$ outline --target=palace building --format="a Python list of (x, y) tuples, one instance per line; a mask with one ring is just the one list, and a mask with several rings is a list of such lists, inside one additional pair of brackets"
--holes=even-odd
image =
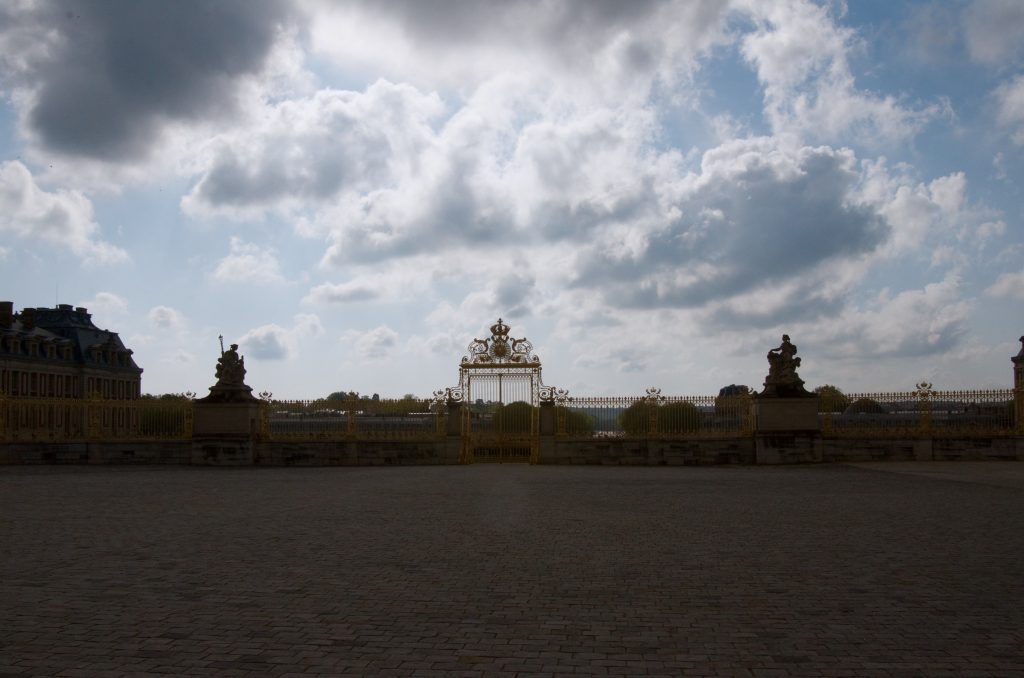
[(137, 366), (132, 357), (133, 352), (124, 345), (116, 332), (100, 329), (94, 325), (86, 308), (60, 304), (53, 308), (25, 308), (15, 314), (12, 301), (0, 301), (0, 396), (80, 399), (90, 397), (120, 400), (137, 399), (140, 394), (142, 369)]

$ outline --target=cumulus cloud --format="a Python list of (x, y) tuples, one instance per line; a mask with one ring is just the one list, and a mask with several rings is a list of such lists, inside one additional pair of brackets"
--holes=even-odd
[(171, 330), (181, 328), (184, 323), (184, 319), (181, 313), (175, 309), (167, 306), (160, 305), (151, 308), (147, 315), (149, 321), (154, 328), (165, 330)]
[(102, 327), (111, 327), (117, 325), (117, 319), (124, 316), (128, 310), (128, 301), (115, 293), (107, 292), (99, 292), (91, 299), (80, 302), (76, 305), (87, 308), (92, 315), (95, 323)]
[(194, 364), (196, 363), (196, 355), (180, 348), (168, 353), (162, 355), (160, 359), (160, 363), (168, 364), (172, 366), (180, 366)]
[(64, 190), (48, 192), (39, 186), (26, 166), (17, 161), (0, 162), (0, 233), (26, 240), (36, 241), (70, 250), (86, 264), (105, 265), (120, 263), (128, 259), (127, 253), (122, 249), (98, 239), (99, 225), (94, 221), (92, 204), (81, 192)]
[(1024, 75), (1019, 75), (1011, 80), (999, 86), (995, 91), (995, 96), (997, 103), (997, 117), (1000, 123), (1010, 129), (1012, 138), (1016, 144), (1024, 144)]
[(248, 331), (240, 340), (244, 352), (258, 359), (277, 360), (287, 358), (290, 354), (288, 330), (276, 324), (267, 324)]
[(265, 119), (256, 126), (218, 136), (211, 146), (209, 161), (198, 183), (182, 203), (186, 212), (193, 214), (221, 213), (246, 216), (257, 209), (329, 199), (345, 189), (366, 192), (377, 186), (390, 184), (399, 176), (415, 171), (422, 150), (433, 141), (429, 122), (443, 111), (437, 95), (421, 93), (409, 86), (379, 81), (362, 93), (325, 89), (308, 98), (286, 101), (271, 109)]
[(350, 346), (356, 357), (365, 360), (377, 360), (385, 358), (397, 346), (399, 335), (387, 325), (381, 325), (373, 329), (365, 331), (350, 330), (342, 336), (343, 342)]
[(499, 279), (496, 283), (494, 293), (494, 302), (497, 307), (503, 309), (506, 317), (514, 318), (528, 314), (531, 309), (531, 302), (536, 292), (536, 279), (528, 273), (522, 272), (510, 272)]
[(296, 314), (293, 319), (293, 324), (289, 329), (274, 323), (266, 324), (250, 330), (242, 336), (238, 342), (243, 353), (261, 360), (279, 360), (295, 358), (303, 341), (322, 335), (324, 331), (320, 318), (313, 314)]
[(853, 153), (826, 147), (806, 148), (791, 152), (778, 147), (769, 139), (753, 139), (727, 143), (704, 154), (700, 174), (688, 177), (665, 214), (670, 217), (644, 237), (632, 243), (610, 238), (583, 249), (578, 260), (576, 286), (598, 287), (612, 304), (626, 307), (695, 306), (741, 293), (758, 286), (802, 275), (820, 265), (869, 252), (886, 238), (887, 225), (871, 210), (853, 201), (859, 177)]
[(367, 1), (316, 4), (311, 32), (313, 50), (353, 70), (370, 70), (400, 77), (427, 88), (458, 88), (477, 86), (497, 73), (532, 71), (543, 72), (568, 87), (602, 97), (620, 99), (635, 91), (644, 92), (654, 78), (671, 79), (680, 71), (687, 71), (694, 56), (721, 40), (729, 4), (723, 0), (668, 2), (661, 0), (638, 0), (627, 5), (586, 0), (506, 2), (491, 0), (484, 2), (428, 3), (413, 1), (379, 3)]
[(983, 63), (999, 65), (1013, 58), (1021, 52), (1022, 47), (1020, 37), (1024, 32), (1024, 5), (1016, 0), (974, 0), (964, 12), (964, 24), (967, 47), (972, 58)]
[(361, 281), (353, 281), (339, 284), (326, 283), (315, 286), (303, 300), (304, 303), (329, 303), (333, 304), (366, 301), (377, 299), (381, 296), (381, 289)]
[(847, 55), (859, 45), (854, 31), (836, 23), (830, 14), (830, 6), (795, 0), (766, 3), (751, 0), (743, 3), (757, 27), (741, 38), (741, 53), (755, 69), (759, 80), (764, 88), (765, 114), (775, 132), (781, 134), (796, 134), (800, 139), (820, 140), (855, 134), (863, 141), (867, 137), (896, 143), (912, 136), (929, 120), (942, 113), (943, 107), (937, 104), (917, 109), (907, 107), (893, 96), (880, 96), (857, 88)]
[(1010, 272), (1001, 274), (992, 285), (985, 289), (985, 294), (991, 297), (1015, 299), (1016, 300), (1024, 300), (1024, 270), (1017, 272)]
[(294, 18), (287, 3), (251, 3), (233, 0), (199, 8), (148, 0), (117, 5), (96, 0), (69, 5), (56, 2), (27, 3), (8, 13), (9, 20), (0, 31), (0, 44), (29, 45), (19, 58), (6, 57), (1, 63), (20, 94), (24, 129), (42, 146), (57, 153), (107, 161), (132, 161), (146, 157), (155, 146), (166, 125), (224, 118), (235, 113), (239, 88), (246, 77), (261, 73), (275, 42)]
[(902, 357), (934, 355), (953, 349), (967, 335), (972, 303), (962, 297), (959, 277), (948, 276), (942, 280), (929, 284), (923, 288), (906, 290), (894, 294), (885, 289), (865, 308), (852, 308), (819, 330), (819, 343), (829, 346), (837, 356), (864, 357), (868, 355)]
[(226, 282), (260, 284), (276, 284), (285, 282), (276, 255), (273, 250), (260, 247), (252, 243), (248, 243), (237, 237), (232, 237), (230, 243), (230, 253), (219, 262), (212, 275), (214, 279)]

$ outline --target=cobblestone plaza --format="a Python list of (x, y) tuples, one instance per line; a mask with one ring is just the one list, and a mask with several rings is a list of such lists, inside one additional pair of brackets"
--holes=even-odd
[(161, 674), (218, 676), (351, 675), (434, 676), (680, 675), (709, 676), (1024, 676), (1024, 466), (1010, 463), (792, 467), (660, 468), (497, 465), (383, 468), (2, 467), (0, 476), (0, 676), (116, 676)]

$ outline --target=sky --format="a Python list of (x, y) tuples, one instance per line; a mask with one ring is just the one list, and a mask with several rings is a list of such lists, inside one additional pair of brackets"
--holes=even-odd
[(0, 296), (19, 308), (67, 303), (88, 307), (98, 326), (118, 332), (143, 370), (143, 392), (207, 392), (220, 351), (218, 337), (241, 346), (251, 387), (279, 398), (312, 399), (338, 390), (422, 397), (457, 382), (459, 360), (498, 317), (533, 343), (546, 382), (580, 396), (641, 394), (650, 386), (672, 395), (714, 394), (728, 383), (760, 387), (768, 370), (765, 355), (787, 332), (797, 346), (807, 387), (832, 384), (848, 392), (911, 390), (922, 380), (938, 389), (1009, 388), (1024, 321), (1024, 41), (1024, 4), (1018, 0), (813, 2), (800, 0), (560, 0), (224, 1), (206, 3), (14, 0), (0, 4)]

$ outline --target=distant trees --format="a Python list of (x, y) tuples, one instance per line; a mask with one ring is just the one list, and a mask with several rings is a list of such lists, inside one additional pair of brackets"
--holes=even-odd
[(556, 406), (555, 415), (564, 417), (565, 433), (572, 435), (586, 435), (593, 432), (595, 424), (594, 418), (585, 412), (568, 408), (563, 406)]
[(379, 394), (375, 393), (370, 396), (365, 395), (361, 396), (356, 392), (352, 391), (348, 392), (342, 391), (336, 391), (329, 394), (325, 399), (328, 401), (336, 401), (353, 399), (366, 400), (374, 402), (379, 402), (380, 398)]
[[(700, 426), (700, 411), (693, 403), (682, 401), (677, 401), (659, 404), (643, 399), (635, 402), (620, 413), (618, 420), (620, 426), (627, 435), (638, 436), (653, 433), (671, 434), (697, 430)], [(655, 430), (651, 431), (651, 420), (653, 416), (655, 420)]]
[(873, 399), (865, 397), (854, 401), (841, 411), (845, 414), (887, 414), (888, 410), (885, 406)]
[(820, 400), (819, 410), (822, 412), (841, 413), (845, 411), (850, 404), (850, 399), (837, 387), (833, 385), (825, 384), (814, 389), (814, 393), (819, 396)]
[(504, 405), (498, 404), (493, 413), (493, 424), (495, 429), (507, 433), (531, 433), (534, 407), (526, 402), (518, 401)]

